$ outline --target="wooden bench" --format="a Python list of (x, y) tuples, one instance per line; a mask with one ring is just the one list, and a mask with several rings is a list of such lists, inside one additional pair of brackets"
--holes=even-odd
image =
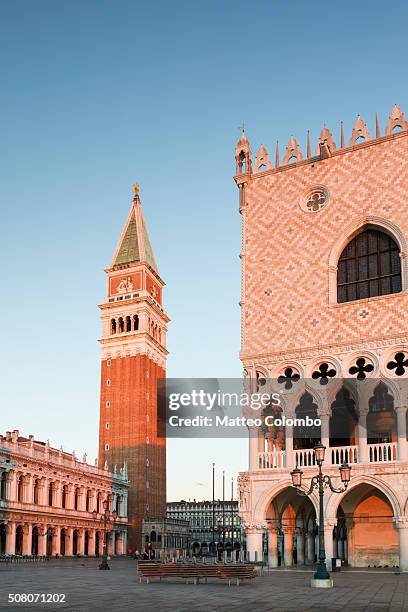
[(183, 578), (188, 583), (189, 579), (193, 579), (195, 585), (203, 578), (206, 584), (208, 578), (227, 579), (230, 587), (231, 581), (235, 580), (238, 587), (241, 580), (249, 580), (254, 578), (258, 575), (253, 565), (245, 564), (212, 564), (190, 563), (149, 563), (139, 562), (138, 566), (139, 580), (141, 581), (143, 576), (148, 584), (154, 578), (159, 578), (160, 581), (167, 578)]

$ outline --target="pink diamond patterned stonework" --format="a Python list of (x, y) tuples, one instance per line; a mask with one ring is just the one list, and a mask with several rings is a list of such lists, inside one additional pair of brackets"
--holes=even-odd
[[(407, 276), (408, 204), (408, 125), (400, 108), (394, 105), (383, 137), (377, 117), (374, 140), (363, 119), (358, 115), (348, 147), (342, 127), (340, 148), (336, 146), (328, 129), (321, 131), (316, 157), (311, 156), (312, 146), (308, 136), (306, 160), (294, 136), (290, 140), (281, 166), (277, 146), (275, 167), (262, 170), (258, 163), (252, 172), (250, 146), (245, 134), (236, 146), (236, 182), (239, 188), (239, 207), (242, 217), (241, 356), (247, 388), (264, 391), (279, 388), (282, 403), (277, 415), (294, 418), (306, 413), (320, 418), (314, 434), (302, 437), (294, 425), (264, 425), (249, 429), (249, 470), (240, 474), (238, 486), (240, 515), (246, 531), (247, 550), (251, 561), (263, 560), (264, 533), (268, 533), (268, 566), (312, 565), (316, 558), (316, 522), (319, 512), (317, 496), (298, 496), (292, 485), (291, 473), (295, 466), (301, 468), (305, 492), (317, 470), (313, 448), (318, 440), (325, 446), (324, 472), (340, 485), (339, 467), (344, 461), (351, 465), (351, 479), (346, 491), (325, 490), (324, 537), (327, 563), (336, 557), (352, 566), (398, 567), (408, 572), (408, 453), (407, 430), (408, 384), (408, 289)], [(362, 245), (365, 239), (390, 244), (398, 274), (395, 292), (347, 302), (342, 298), (357, 295), (342, 292), (337, 300), (338, 261), (342, 257), (342, 278), (355, 244)], [(387, 248), (379, 245), (376, 252), (379, 259)], [(360, 270), (360, 259), (353, 258), (354, 270)], [(355, 237), (352, 248), (344, 250)], [(264, 146), (261, 155), (268, 157)]]

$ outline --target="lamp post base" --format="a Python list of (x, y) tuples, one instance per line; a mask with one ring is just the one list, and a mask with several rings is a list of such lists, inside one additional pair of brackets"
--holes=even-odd
[(333, 586), (333, 579), (329, 578), (325, 579), (313, 578), (311, 580), (310, 586), (316, 588), (332, 588)]

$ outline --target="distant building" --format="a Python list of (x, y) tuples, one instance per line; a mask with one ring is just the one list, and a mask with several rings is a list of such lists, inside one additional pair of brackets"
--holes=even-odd
[(159, 558), (166, 556), (174, 557), (185, 556), (190, 549), (190, 524), (187, 520), (164, 518), (146, 519), (143, 522), (143, 547), (141, 552), (150, 557)]
[(102, 522), (103, 504), (107, 500), (111, 511), (117, 511), (117, 517), (114, 523), (108, 523), (108, 554), (126, 554), (128, 482), (126, 465), (118, 471), (111, 472), (86, 463), (86, 455), (81, 462), (72, 454), (53, 448), (47, 443), (36, 441), (33, 436), (24, 437), (16, 430), (0, 437), (0, 554), (65, 556), (102, 554), (103, 540), (103, 526)]
[(167, 503), (167, 519), (181, 519), (190, 523), (190, 551), (196, 555), (205, 555), (209, 553), (213, 540), (219, 549), (231, 551), (233, 547), (237, 551), (244, 549), (244, 535), (238, 511), (238, 501), (229, 501), (215, 500), (214, 510), (215, 518), (214, 539), (213, 535), (213, 501), (182, 501)]

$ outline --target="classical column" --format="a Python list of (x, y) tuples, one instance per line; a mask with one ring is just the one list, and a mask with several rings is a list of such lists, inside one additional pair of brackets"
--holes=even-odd
[(285, 567), (289, 567), (293, 566), (293, 547), (294, 527), (283, 527), (284, 539), (284, 555), (283, 553)]
[(268, 567), (273, 568), (278, 567), (278, 532), (275, 526), (270, 525), (268, 528)]
[(252, 426), (249, 430), (249, 470), (255, 470), (259, 469), (258, 456), (258, 428)]
[(15, 522), (8, 522), (7, 525), (6, 530), (7, 528), (6, 535), (6, 554), (9, 555), (13, 555), (15, 554), (16, 532), (16, 526)]
[(9, 501), (16, 501), (17, 499), (17, 474), (15, 470), (13, 470), (9, 472), (8, 481), (9, 479), (8, 493), (9, 491)]
[(52, 540), (52, 556), (60, 555), (61, 547), (61, 526), (57, 526), (52, 529), (53, 533)]
[(41, 482), (41, 491), (40, 500), (41, 498), (40, 504), (46, 506), (50, 505), (49, 504), (49, 482), (48, 478), (44, 478)]
[(65, 549), (65, 556), (72, 556), (73, 554), (73, 529), (74, 528), (70, 527), (66, 529), (65, 534), (66, 532)]
[(326, 558), (326, 565), (329, 570), (331, 570), (332, 563), (332, 559), (334, 555), (333, 536), (333, 530), (337, 523), (337, 519), (326, 519), (324, 527), (324, 538)]
[(32, 551), (32, 524), (25, 524), (23, 527), (23, 547), (22, 554), (25, 555), (31, 555)]
[(77, 553), (81, 555), (82, 556), (84, 556), (85, 552), (85, 530), (84, 528), (80, 528), (76, 531), (78, 531), (78, 540)]
[(73, 484), (69, 484), (67, 488), (66, 503), (66, 508), (69, 509), (74, 509), (74, 505), (75, 488)]
[(259, 526), (248, 526), (246, 529), (246, 537), (247, 549), (249, 557), (249, 561), (256, 561), (260, 562), (263, 561), (263, 549), (262, 545), (263, 541), (263, 529)]
[(358, 424), (358, 463), (367, 463), (369, 462), (367, 442), (367, 412), (361, 409)]
[(34, 501), (34, 479), (32, 475), (31, 474), (26, 476), (24, 480), (25, 494), (25, 498), (26, 502), (32, 504)]
[(88, 530), (88, 556), (94, 556), (95, 554), (95, 547), (96, 531), (92, 529), (93, 530)]
[(397, 424), (398, 446), (398, 453), (397, 457), (398, 461), (407, 461), (408, 454), (407, 451), (406, 426), (406, 416), (407, 406), (396, 406), (397, 418)]
[(313, 532), (307, 531), (306, 534), (306, 564), (313, 564), (315, 561), (315, 536)]
[[(290, 469), (294, 467), (294, 462), (293, 439), (293, 425), (285, 424), (285, 467)], [(286, 418), (294, 419), (296, 415), (292, 414), (288, 414)]]
[(327, 451), (326, 455), (331, 463), (331, 456), (329, 448), (330, 446), (330, 431), (329, 427), (330, 419), (330, 414), (327, 412), (325, 412), (320, 415), (321, 423), (321, 440), (322, 444), (326, 447)]
[(60, 508), (62, 507), (62, 484), (59, 480), (54, 483), (54, 493), (53, 491), (54, 496), (53, 503), (55, 507)]
[(42, 526), (44, 527), (39, 528), (38, 533), (38, 555), (41, 556), (46, 556), (47, 531), (46, 527)]
[(398, 530), (399, 546), (399, 564), (400, 570), (407, 571), (408, 569), (408, 517), (398, 517), (395, 521)]
[(297, 530), (296, 539), (297, 561), (297, 565), (304, 565), (305, 563), (305, 536), (304, 531), (303, 529), (299, 529)]

